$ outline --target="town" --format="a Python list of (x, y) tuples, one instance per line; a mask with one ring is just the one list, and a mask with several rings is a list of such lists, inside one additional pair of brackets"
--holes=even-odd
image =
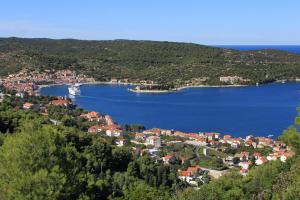
[[(178, 173), (178, 178), (192, 186), (196, 187), (207, 182), (212, 178), (217, 178), (233, 170), (238, 170), (240, 174), (246, 175), (252, 167), (258, 166), (276, 160), (284, 162), (290, 157), (294, 155), (294, 152), (282, 142), (266, 137), (255, 137), (250, 135), (245, 138), (235, 137), (229, 134), (220, 135), (220, 133), (212, 132), (185, 133), (177, 130), (168, 130), (157, 128), (146, 129), (142, 125), (138, 126), (130, 125), (122, 126), (116, 123), (111, 116), (102, 114), (95, 111), (86, 111), (76, 107), (73, 103), (71, 99), (64, 97), (50, 97), (42, 101), (37, 101), (36, 98), (40, 98), (38, 91), (39, 85), (50, 84), (65, 84), (79, 82), (95, 82), (95, 79), (84, 76), (77, 76), (75, 72), (69, 70), (57, 71), (52, 74), (48, 73), (44, 73), (30, 72), (25, 70), (15, 75), (10, 75), (2, 81), (3, 91), (4, 89), (16, 91), (12, 93), (1, 94), (2, 100), (5, 96), (17, 98), (13, 101), (18, 101), (21, 106), (16, 106), (17, 109), (32, 110), (39, 113), (50, 120), (54, 125), (66, 124), (66, 120), (62, 117), (65, 112), (73, 121), (71, 126), (77, 126), (88, 134), (102, 137), (112, 137), (116, 146), (127, 146), (131, 148), (133, 153), (141, 155), (148, 154), (157, 162), (174, 167)], [(54, 110), (63, 115), (59, 116), (54, 114)]]

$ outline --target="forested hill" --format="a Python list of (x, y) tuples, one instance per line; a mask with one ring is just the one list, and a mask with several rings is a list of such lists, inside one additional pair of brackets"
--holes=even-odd
[(249, 79), (250, 83), (263, 82), (285, 79), (291, 79), (300, 78), (300, 55), (290, 53), (276, 50), (240, 51), (212, 47), (189, 43), (120, 40), (104, 41), (93, 41), (66, 39), (62, 40), (40, 39), (0, 38), (0, 75), (6, 75), (24, 68), (45, 69), (62, 69), (69, 68), (96, 78), (98, 81), (106, 81), (112, 78), (135, 80), (150, 80), (162, 83), (173, 83), (179, 85), (189, 83), (196, 84), (202, 81), (205, 84), (220, 84), (219, 79), (220, 76), (239, 76), (246, 80)]

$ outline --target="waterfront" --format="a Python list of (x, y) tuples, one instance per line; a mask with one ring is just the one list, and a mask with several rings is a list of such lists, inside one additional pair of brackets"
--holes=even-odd
[[(229, 88), (188, 88), (175, 93), (159, 94), (142, 94), (134, 93), (127, 91), (130, 86), (122, 85), (109, 85), (105, 84), (91, 85), (85, 85), (81, 86), (81, 94), (74, 99), (75, 104), (83, 108), (109, 114), (118, 122), (122, 124), (129, 123), (136, 123), (143, 124), (148, 128), (157, 127), (169, 129), (173, 129), (187, 132), (210, 131), (216, 131), (224, 134), (228, 133), (237, 136), (244, 136), (249, 134), (266, 136), (272, 134), (276, 136), (280, 134), (286, 128), (293, 123), (300, 96), (299, 90), (300, 84), (294, 83), (287, 83), (285, 84), (272, 84), (262, 85), (258, 87), (254, 86)], [(61, 85), (43, 88), (40, 92), (44, 95), (48, 95), (63, 96), (67, 95), (67, 86)]]

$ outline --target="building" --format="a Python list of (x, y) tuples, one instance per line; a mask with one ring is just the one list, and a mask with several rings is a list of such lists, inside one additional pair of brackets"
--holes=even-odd
[(244, 151), (240, 153), (240, 159), (241, 161), (245, 161), (249, 160), (249, 152), (245, 151)]
[(94, 111), (90, 112), (89, 113), (80, 115), (80, 117), (81, 117), (88, 120), (88, 121), (93, 122), (99, 122), (102, 118), (100, 114)]
[(176, 157), (172, 155), (167, 155), (163, 157), (162, 158), (162, 159), (165, 165), (166, 164), (170, 164), (170, 162), (172, 162), (176, 161)]
[(255, 162), (256, 165), (261, 165), (266, 163), (267, 162), (268, 162), (267, 158), (264, 156), (262, 156), (258, 158)]
[(257, 152), (255, 152), (254, 151), (253, 156), (255, 159), (259, 159), (261, 157), (261, 153)]
[(157, 148), (161, 147), (161, 138), (158, 136), (151, 136), (147, 138), (146, 139), (146, 145), (151, 145)]
[(127, 140), (123, 138), (118, 138), (117, 140), (116, 138), (115, 144), (116, 142), (117, 146), (121, 147), (127, 144)]
[(238, 165), (243, 169), (249, 169), (249, 167), (253, 164), (250, 162), (240, 162)]
[(283, 153), (280, 157), (280, 161), (285, 162), (286, 162), (286, 161), (289, 157), (293, 156), (293, 153), (291, 152), (287, 152)]
[(34, 104), (27, 102), (23, 104), (23, 109), (27, 109), (25, 110), (31, 109), (34, 105)]
[(114, 124), (110, 124), (112, 125), (108, 125), (104, 127), (103, 126), (103, 130), (105, 130), (107, 136), (114, 137), (118, 137), (123, 136), (123, 133), (120, 127)]
[(220, 138), (220, 134), (218, 133), (205, 133), (204, 136), (209, 140), (218, 140)]
[(162, 133), (161, 129), (157, 128), (152, 128), (154, 129), (151, 129), (143, 131), (144, 134), (159, 135), (161, 135), (161, 131)]
[(101, 131), (102, 130), (100, 126), (98, 125), (93, 125), (95, 126), (91, 126), (88, 130), (89, 133), (95, 133), (95, 134)]
[(67, 99), (62, 98), (58, 98), (60, 99), (52, 100), (50, 103), (50, 105), (59, 106), (66, 106), (66, 107), (70, 105), (71, 103), (71, 101)]
[(231, 135), (227, 134), (228, 135), (224, 135), (223, 138), (224, 139), (231, 139), (233, 137)]
[(109, 115), (105, 115), (105, 117), (104, 117), (107, 124), (108, 125), (113, 125), (114, 123), (112, 117)]
[(146, 139), (146, 135), (143, 133), (136, 133), (135, 136), (135, 140), (142, 141), (144, 141)]
[(220, 82), (228, 83), (233, 84), (241, 82), (248, 82), (251, 80), (249, 79), (245, 79), (241, 77), (237, 76), (223, 76), (219, 77)]

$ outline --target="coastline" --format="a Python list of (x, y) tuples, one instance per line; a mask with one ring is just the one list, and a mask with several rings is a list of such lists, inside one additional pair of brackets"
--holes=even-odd
[[(245, 87), (250, 85), (189, 85), (187, 86), (181, 86), (171, 90), (137, 90), (130, 88), (127, 90), (129, 91), (137, 93), (172, 93), (180, 91), (185, 89), (194, 88), (218, 88), (241, 87)], [(84, 82), (79, 84), (84, 85), (99, 85), (103, 84), (110, 85), (130, 85), (134, 86), (141, 85), (140, 83), (136, 83), (130, 82), (126, 83), (122, 82), (98, 81), (94, 81), (96, 82)], [(48, 87), (62, 85), (70, 85), (73, 83), (52, 83), (54, 84), (39, 85), (39, 90), (43, 88)], [(148, 84), (143, 84), (146, 85)]]
[[(241, 84), (235, 85), (205, 85), (201, 84), (203, 85), (187, 85), (178, 87), (174, 89), (168, 90), (136, 90), (133, 88), (128, 88), (128, 91), (136, 93), (148, 93), (148, 94), (152, 93), (157, 94), (170, 93), (178, 92), (185, 89), (194, 88), (228, 88), (241, 87), (256, 86), (254, 85), (239, 85)], [(127, 82), (120, 82), (102, 81), (97, 81), (93, 82), (83, 82), (79, 84), (84, 85), (102, 85), (100, 84), (107, 85), (125, 85), (136, 86), (141, 85), (141, 83)], [(47, 87), (62, 85), (72, 85), (72, 83), (52, 83), (54, 84), (38, 85), (39, 89), (37, 90)], [(287, 83), (280, 80), (278, 80), (271, 83), (283, 83), (281, 84)], [(287, 81), (290, 82), (294, 82), (299, 83), (299, 81), (295, 80), (297, 81)], [(263, 83), (259, 85), (264, 85), (269, 83)], [(146, 85), (152, 85), (150, 84), (143, 84)]]
[(194, 88), (220, 88), (243, 87), (250, 86), (248, 85), (191, 85), (189, 86), (183, 86), (170, 90), (142, 90), (128, 89), (129, 91), (137, 93), (171, 93), (178, 92), (185, 89)]

